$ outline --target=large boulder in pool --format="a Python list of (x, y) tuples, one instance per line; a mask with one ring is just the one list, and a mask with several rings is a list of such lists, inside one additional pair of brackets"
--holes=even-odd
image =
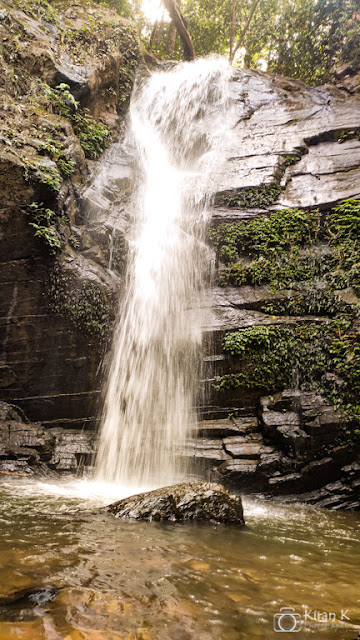
[(106, 510), (118, 518), (144, 520), (181, 522), (188, 520), (209, 521), (244, 525), (242, 502), (240, 497), (231, 495), (225, 488), (218, 484), (205, 482), (190, 482), (177, 484), (126, 498), (108, 506)]

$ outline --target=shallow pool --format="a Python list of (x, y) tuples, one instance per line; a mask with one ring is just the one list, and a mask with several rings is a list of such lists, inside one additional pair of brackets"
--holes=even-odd
[[(323, 512), (313, 508), (243, 500), (247, 528), (210, 524), (188, 524), (123, 522), (97, 511), (98, 507), (112, 501), (103, 490), (98, 496), (85, 481), (64, 481), (51, 484), (25, 480), (13, 480), (0, 484), (0, 599), (0, 639), (49, 640), (136, 640), (245, 640), (274, 638), (291, 627), (297, 638), (356, 639), (360, 630), (360, 518), (359, 514)], [(27, 594), (52, 586), (57, 592), (53, 600), (44, 604), (31, 602)], [(295, 612), (280, 612), (281, 607), (293, 607)]]

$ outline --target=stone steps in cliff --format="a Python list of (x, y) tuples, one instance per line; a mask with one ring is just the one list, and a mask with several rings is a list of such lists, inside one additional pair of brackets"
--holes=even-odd
[(199, 468), (212, 469), (225, 464), (225, 473), (234, 458), (243, 460), (242, 464), (253, 466), (259, 462), (264, 445), (259, 429), (259, 423), (256, 415), (244, 415), (228, 418), (204, 420), (199, 423), (192, 439), (188, 440), (182, 452), (182, 456), (196, 463)]
[(243, 415), (232, 418), (214, 419), (204, 420), (200, 422), (197, 428), (197, 433), (198, 437), (207, 438), (225, 438), (229, 436), (233, 436), (250, 433), (258, 430), (258, 420), (256, 416), (248, 415)]

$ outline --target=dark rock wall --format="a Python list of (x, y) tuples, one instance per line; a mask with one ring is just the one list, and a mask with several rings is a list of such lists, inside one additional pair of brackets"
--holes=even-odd
[[(89, 228), (85, 214), (84, 190), (97, 169), (96, 160), (112, 139), (118, 139), (139, 55), (139, 48), (133, 26), (113, 12), (90, 2), (67, 2), (55, 8), (28, 1), (6, 3), (0, 23), (0, 192), (0, 231), (1, 235), (0, 290), (1, 326), (0, 397), (23, 408), (30, 420), (52, 427), (64, 425), (74, 427), (93, 425), (97, 410), (100, 379), (99, 367), (115, 310), (120, 274), (123, 270), (123, 235), (118, 231), (111, 239), (108, 229), (97, 232)], [(112, 252), (118, 256), (118, 270), (109, 269), (110, 243)]]

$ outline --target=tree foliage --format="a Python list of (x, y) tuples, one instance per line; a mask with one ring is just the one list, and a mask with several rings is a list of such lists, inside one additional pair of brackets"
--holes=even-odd
[(336, 65), (347, 62), (360, 66), (360, 0), (258, 0), (185, 0), (183, 8), (198, 56), (212, 53), (229, 54), (231, 46), (232, 26), (234, 27), (235, 42), (243, 54), (244, 61), (247, 66), (267, 68), (271, 71), (294, 77), (314, 84), (329, 81)]
[[(333, 80), (335, 67), (345, 63), (352, 65), (355, 71), (360, 70), (360, 0), (176, 0), (184, 17), (198, 57), (216, 53), (233, 57), (235, 51), (235, 64), (244, 64), (249, 67), (267, 69), (272, 72), (290, 76), (312, 84), (319, 84)], [(180, 59), (183, 55), (183, 48), (171, 22), (160, 21), (153, 27), (146, 21), (141, 11), (141, 0), (107, 0), (109, 5), (122, 15), (133, 19), (138, 23), (145, 45), (155, 53), (167, 57)]]

